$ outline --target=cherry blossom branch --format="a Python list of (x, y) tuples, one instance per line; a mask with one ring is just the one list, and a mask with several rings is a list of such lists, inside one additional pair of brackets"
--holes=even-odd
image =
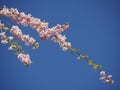
[(29, 35), (23, 35), (22, 31), (20, 30), (18, 26), (12, 26), (10, 30), (11, 34), (15, 36), (20, 40), (18, 41), (22, 41), (25, 42), (26, 47), (27, 46), (33, 45), (33, 48), (31, 49), (37, 49), (39, 47), (39, 43), (37, 42), (36, 41), (33, 37), (29, 37)]
[[(26, 15), (24, 12), (18, 13), (20, 12), (16, 9), (12, 8), (10, 9), (5, 6), (4, 6), (2, 10), (0, 11), (0, 15), (3, 16), (9, 17), (11, 19), (18, 24), (20, 24), (24, 26), (29, 26), (37, 31), (42, 39), (45, 40), (46, 40), (51, 36), (59, 35), (60, 36), (59, 34), (66, 30), (67, 30), (67, 29), (69, 26), (69, 24), (67, 23), (63, 25), (57, 24), (58, 25), (51, 28), (48, 28), (48, 23), (44, 21), (42, 21), (44, 22), (40, 21), (40, 19), (32, 17), (32, 15), (30, 14)], [(69, 49), (66, 47), (62, 49), (64, 50), (64, 51)], [(68, 42), (68, 45), (70, 45), (69, 47), (71, 46), (70, 42)]]
[(104, 83), (108, 83), (112, 85), (114, 82), (114, 80), (112, 80), (112, 75), (107, 75), (106, 76), (105, 71), (102, 71), (103, 67), (104, 66), (94, 63), (94, 60), (93, 59), (89, 59), (88, 56), (89, 55), (81, 54), (79, 50), (80, 49), (72, 49), (74, 48), (70, 49), (70, 53), (73, 54), (77, 54), (78, 55), (77, 60), (80, 61), (85, 60), (88, 64), (90, 66), (96, 71), (96, 70), (100, 71), (100, 76), (101, 74), (100, 81), (101, 79)]
[[(5, 30), (9, 28), (4, 28), (5, 25), (4, 24), (0, 24), (0, 31), (1, 29), (0, 35), (1, 39), (1, 43), (4, 44), (10, 43), (10, 48), (9, 46), (8, 50), (11, 50), (15, 52), (15, 55), (17, 55), (18, 59), (22, 61), (23, 62), (25, 66), (29, 66), (32, 62), (31, 62), (29, 54), (26, 54), (24, 50), (23, 50), (21, 45), (19, 45), (17, 40), (12, 40), (15, 39), (11, 36), (7, 36), (5, 31), (7, 31)], [(4, 30), (4, 31), (3, 32), (3, 30)]]
[[(66, 41), (66, 39), (67, 39), (65, 35), (63, 36), (61, 33), (65, 31), (66, 31), (69, 26), (69, 24), (67, 23), (62, 25), (58, 24), (55, 26), (54, 26), (51, 28), (48, 27), (48, 22), (44, 21), (42, 21), (38, 18), (33, 17), (31, 14), (27, 14), (27, 15), (23, 12), (18, 13), (20, 12), (17, 9), (11, 8), (10, 9), (5, 6), (1, 9), (0, 10), (0, 16), (4, 16), (8, 17), (18, 24), (20, 24), (26, 27), (26, 26), (30, 26), (33, 29), (37, 31), (41, 38), (41, 39), (46, 40), (50, 38), (51, 36), (51, 40), (54, 42), (59, 44), (63, 51), (65, 51), (69, 50), (72, 54), (76, 54), (78, 55), (77, 59), (80, 61), (85, 60), (88, 64), (90, 66), (95, 70), (99, 70), (102, 77), (100, 77), (100, 81), (101, 80), (104, 82), (106, 82), (110, 84), (112, 84), (115, 82), (112, 79), (112, 75), (108, 75), (108, 77), (103, 70), (102, 72), (101, 70), (103, 67), (104, 66), (94, 63), (94, 60), (89, 59), (88, 56), (88, 55), (81, 54), (78, 49), (76, 49), (72, 48), (72, 47), (71, 43)], [(26, 42), (28, 46), (36, 42), (35, 41), (33, 38), (31, 40), (30, 37), (28, 42), (28, 35), (23, 35), (21, 31), (18, 27), (19, 26), (12, 26), (11, 30), (10, 30), (12, 34), (18, 38), (20, 39), (18, 40), (24, 41)], [(18, 58), (22, 60), (21, 56), (22, 57), (28, 57), (29, 59), (29, 55), (19, 54)]]
[[(23, 33), (21, 29), (17, 26), (13, 26), (9, 24), (9, 23), (5, 21), (0, 18), (2, 22), (3, 22), (9, 26), (10, 28), (11, 26), (10, 33), (15, 36), (19, 39), (19, 41), (25, 42), (26, 47), (27, 46), (31, 46), (32, 44), (33, 48), (32, 49), (34, 50), (38, 48), (39, 47), (39, 43), (37, 42), (36, 41), (33, 37), (31, 37), (28, 35), (23, 35)], [(8, 29), (8, 27), (4, 27), (4, 30), (9, 30)], [(6, 28), (7, 29), (5, 29), (5, 28)]]

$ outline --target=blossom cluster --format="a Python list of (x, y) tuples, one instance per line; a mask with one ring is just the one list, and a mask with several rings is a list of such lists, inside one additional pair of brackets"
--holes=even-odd
[(64, 51), (69, 50), (67, 49), (71, 49), (71, 43), (70, 42), (66, 42), (66, 37), (61, 35), (62, 34), (56, 34), (56, 36), (52, 37), (52, 41), (54, 42), (58, 42), (60, 46), (63, 50)]
[(10, 43), (10, 48), (9, 46), (8, 50), (12, 50), (15, 51), (16, 56), (17, 54), (18, 59), (22, 61), (24, 64), (24, 65), (28, 66), (32, 63), (31, 62), (29, 54), (25, 54), (23, 50), (20, 50), (23, 48), (19, 45), (17, 45), (17, 44), (14, 40), (13, 42), (14, 37), (12, 36), (7, 36), (5, 32), (3, 30), (5, 25), (0, 23), (0, 31), (1, 31), (0, 35), (1, 39), (1, 43), (4, 44)]
[(26, 66), (28, 66), (32, 63), (30, 59), (30, 55), (28, 54), (19, 53), (18, 55), (18, 59), (22, 61)]
[(102, 82), (113, 84), (114, 82), (112, 79), (112, 75), (107, 75), (106, 76), (105, 71), (101, 71), (100, 74), (101, 75), (100, 80), (104, 81)]
[(1, 32), (0, 34), (1, 40), (2, 38), (1, 42), (2, 44), (6, 44), (14, 38), (11, 36), (7, 37), (5, 34), (5, 32)]
[[(18, 24), (20, 24), (24, 26), (29, 26), (34, 29), (38, 32), (40, 36), (43, 40), (47, 40), (47, 39), (51, 37), (49, 36), (53, 36), (54, 39), (56, 38), (54, 36), (58, 36), (56, 37), (58, 44), (59, 42), (60, 48), (61, 46), (64, 51), (65, 51), (69, 49), (70, 49), (71, 45), (71, 43), (64, 40), (64, 42), (60, 42), (63, 41), (63, 38), (61, 38), (65, 36), (59, 35), (63, 32), (66, 31), (69, 26), (69, 24), (67, 23), (62, 25), (58, 24), (57, 25), (52, 27), (53, 28), (48, 28), (48, 23), (44, 21), (39, 20), (41, 19), (35, 18), (30, 14), (27, 14), (27, 15), (23, 12), (19, 12), (17, 9), (11, 8), (10, 9), (5, 6), (4, 6), (2, 10), (0, 10), (0, 15), (3, 16), (4, 16), (8, 17)], [(20, 35), (23, 33), (19, 32)], [(17, 36), (19, 37), (18, 34)], [(53, 38), (52, 40), (54, 41)]]
[(36, 41), (33, 37), (29, 37), (29, 35), (23, 35), (22, 31), (20, 30), (18, 26), (12, 26), (10, 30), (10, 32), (20, 40), (20, 41), (24, 41), (26, 43), (24, 44), (28, 46), (33, 45), (33, 47), (34, 45), (33, 49), (39, 48), (34, 46), (35, 44), (37, 44), (39, 45), (39, 43), (37, 42)]
[(6, 44), (14, 38), (11, 36), (7, 37), (5, 34), (5, 32), (2, 32), (2, 28), (3, 30), (5, 25), (0, 23), (0, 28), (1, 34), (0, 32), (1, 42), (2, 44)]

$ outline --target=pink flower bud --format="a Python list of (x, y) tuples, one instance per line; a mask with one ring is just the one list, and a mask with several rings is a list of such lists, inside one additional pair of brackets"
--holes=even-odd
[(105, 71), (101, 71), (100, 74), (101, 76), (105, 76)]
[(1, 43), (3, 44), (7, 44), (9, 42), (6, 40), (2, 40)]
[(111, 81), (108, 79), (106, 79), (105, 82), (108, 83)]
[(4, 25), (5, 24), (1, 24), (0, 22), (0, 29), (3, 29)]
[(112, 78), (112, 75), (108, 75), (107, 78), (110, 79)]
[(103, 76), (104, 77), (100, 77), (100, 80), (105, 80), (107, 78)]
[(28, 41), (29, 39), (29, 35), (23, 35), (22, 37), (22, 41)]

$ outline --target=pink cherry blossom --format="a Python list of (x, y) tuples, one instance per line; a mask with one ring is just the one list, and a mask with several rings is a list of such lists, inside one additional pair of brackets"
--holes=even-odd
[(19, 15), (20, 18), (23, 19), (26, 17), (25, 13), (23, 12), (22, 11)]
[(108, 83), (111, 81), (108, 79), (106, 79), (105, 82)]
[(28, 41), (30, 37), (28, 36), (30, 35), (23, 35), (22, 41)]
[(9, 12), (8, 7), (7, 9), (5, 5), (0, 12), (0, 15), (5, 15), (6, 17)]
[(5, 32), (2, 32), (0, 33), (1, 39), (5, 39), (6, 37)]
[[(31, 64), (31, 62), (29, 54), (27, 54), (19, 53), (18, 55), (18, 59), (19, 59), (27, 66)], [(12, 36), (8, 36), (8, 38), (5, 34), (5, 32), (4, 32), (0, 33), (0, 35), (2, 40), (1, 41), (2, 44), (7, 44), (8, 42), (9, 41), (10, 41), (14, 38)], [(16, 45), (12, 45), (7, 49), (10, 50), (14, 50), (16, 47)], [(29, 39), (32, 44), (36, 41), (32, 38)], [(3, 39), (3, 37), (4, 37), (4, 38)]]
[[(2, 38), (1, 43), (3, 44), (7, 44), (8, 42), (9, 41), (10, 41), (14, 38), (12, 36), (6, 37), (5, 32), (1, 32), (0, 34), (1, 40)], [(1, 29), (3, 29), (4, 24), (0, 23)]]
[(18, 27), (19, 26), (12, 26), (10, 32), (15, 36), (18, 38), (21, 38), (23, 33), (22, 32)]
[(6, 40), (1, 40), (2, 45), (3, 44), (7, 44), (9, 42)]
[(24, 41), (25, 43), (25, 45), (29, 46), (34, 44), (36, 41), (33, 37), (29, 37), (29, 35), (23, 35), (22, 31), (20, 30), (18, 26), (12, 26), (10, 30), (11, 33), (15, 36), (21, 41)]
[(100, 80), (106, 80), (106, 78), (107, 77), (104, 76), (100, 77)]
[(62, 51), (65, 51), (71, 48), (71, 43), (66, 41), (67, 38), (66, 37), (61, 35), (62, 34), (57, 34), (56, 36), (52, 38), (52, 41), (55, 42), (59, 43), (60, 47), (64, 50)]
[(112, 78), (112, 75), (108, 75), (107, 78), (110, 79)]
[(0, 30), (3, 29), (4, 25), (5, 24), (1, 24), (0, 22)]
[(8, 42), (9, 41), (10, 41), (14, 38), (11, 36), (7, 37), (5, 34), (5, 32), (1, 32), (0, 34), (1, 40), (2, 45), (3, 44), (7, 44)]
[(8, 37), (8, 41), (10, 41), (14, 39), (14, 37), (10, 36)]
[[(12, 8), (10, 9), (5, 6), (6, 7), (2, 7), (4, 8), (0, 11), (0, 14), (8, 17), (15, 21), (17, 24), (22, 24), (24, 26), (28, 26), (28, 25), (32, 28), (36, 30), (39, 34), (41, 38), (46, 39), (47, 39), (51, 36), (55, 35), (56, 33), (60, 33), (59, 34), (64, 31), (68, 29), (67, 28), (70, 26), (68, 24), (64, 24), (64, 25), (57, 24), (57, 25), (53, 27), (48, 29), (48, 23), (47, 22), (43, 22), (39, 19), (38, 18), (34, 18), (31, 14), (26, 15), (24, 12), (19, 13), (17, 9)], [(45, 33), (40, 33), (43, 32)]]
[[(53, 42), (58, 43), (60, 47), (61, 47), (63, 51), (66, 51), (72, 49), (72, 47), (71, 43), (66, 40), (67, 38), (66, 36), (61, 34), (63, 32), (67, 30), (69, 26), (69, 24), (64, 24), (62, 25), (58, 24), (55, 26), (54, 26), (51, 28), (48, 27), (48, 22), (42, 21), (38, 18), (33, 17), (31, 14), (26, 14), (23, 12), (19, 12), (17, 9), (11, 8), (10, 9), (5, 6), (0, 11), (0, 16), (4, 16), (8, 17), (18, 24), (20, 24), (26, 27), (26, 26), (30, 26), (32, 29), (36, 30), (42, 39), (46, 40), (50, 38), (51, 37), (53, 38), (51, 39)], [(30, 35), (24, 35), (21, 30), (18, 26), (12, 26), (10, 30), (11, 34), (15, 36), (21, 41), (25, 42), (25, 46), (26, 45), (28, 46), (33, 45), (33, 50), (39, 47), (39, 42), (38, 44), (34, 38), (29, 36)], [(22, 53), (18, 51), (17, 56), (19, 60), (23, 62), (26, 66), (29, 66), (31, 64), (30, 55), (28, 54)], [(12, 40), (13, 40), (13, 37), (11, 36), (7, 37), (5, 34), (5, 32), (2, 32), (2, 28), (3, 29), (5, 25), (0, 23), (0, 29), (1, 31), (0, 36), (2, 40), (1, 41), (2, 44), (6, 44)], [(106, 83), (112, 84), (115, 82), (112, 79), (112, 75), (106, 75), (105, 71), (101, 71), (100, 74), (101, 75), (100, 80), (101, 80)], [(17, 47), (16, 45), (12, 45), (7, 49), (12, 50), (13, 50)]]
[(101, 71), (100, 74), (101, 75), (100, 80), (101, 80), (106, 83), (113, 84), (114, 82), (112, 79), (112, 75), (107, 75), (106, 76), (105, 71)]
[(105, 76), (105, 71), (101, 71), (100, 74), (101, 76)]
[(25, 54), (22, 53), (18, 54), (18, 59), (22, 61), (26, 66), (28, 66), (32, 63), (31, 62), (29, 54)]
[(30, 37), (29, 40), (25, 43), (28, 47), (29, 46), (34, 44), (36, 40), (34, 38)]

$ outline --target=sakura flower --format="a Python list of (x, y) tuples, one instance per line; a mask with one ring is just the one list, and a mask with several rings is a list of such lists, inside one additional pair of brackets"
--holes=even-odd
[(3, 29), (4, 25), (5, 24), (1, 24), (0, 22), (0, 30)]
[(5, 32), (1, 32), (0, 34), (1, 40), (2, 38), (1, 43), (3, 44), (7, 44), (8, 42), (9, 41), (10, 41), (14, 38), (11, 36), (7, 37), (5, 34)]
[(28, 36), (30, 35), (23, 35), (22, 37), (22, 41), (28, 41), (30, 37)]
[(47, 40), (50, 36), (50, 34), (46, 32), (45, 31), (42, 35), (41, 33), (41, 37), (43, 40)]
[(67, 30), (69, 26), (69, 25), (70, 24), (66, 24), (61, 27), (65, 30)]
[(9, 11), (8, 8), (7, 9), (5, 5), (1, 11), (0, 9), (0, 15), (7, 15)]
[(105, 82), (108, 83), (111, 81), (107, 79), (106, 78)]
[(65, 35), (63, 36), (60, 34), (55, 34), (57, 35), (51, 38), (53, 39), (50, 39), (54, 42), (57, 42), (63, 50), (64, 51), (69, 50), (71, 47), (72, 46), (71, 43), (66, 41), (67, 37), (66, 39)]
[(18, 53), (20, 54), (18, 54), (18, 59), (22, 61), (26, 66), (28, 66), (33, 62), (31, 62), (29, 54)]
[(105, 76), (105, 71), (101, 71), (100, 74), (101, 76)]
[(100, 80), (101, 80), (106, 83), (113, 84), (114, 82), (112, 79), (112, 75), (109, 75), (107, 76), (104, 71), (101, 71), (100, 74), (101, 75)]
[(112, 75), (108, 75), (107, 78), (110, 79), (112, 78)]
[(22, 19), (24, 20), (20, 21), (20, 25), (21, 24), (24, 26), (28, 26), (29, 24), (29, 23), (26, 19)]
[(12, 26), (10, 32), (15, 36), (19, 38), (21, 38), (22, 34), (22, 31), (17, 27), (19, 26)]
[(5, 35), (5, 32), (1, 32), (0, 35), (2, 37), (6, 36)]
[(30, 38), (26, 43), (27, 46), (33, 45), (34, 44), (36, 40), (34, 38), (30, 37)]
[(7, 44), (9, 42), (6, 40), (1, 40), (2, 45), (3, 44)]
[(21, 19), (24, 19), (26, 16), (24, 12), (21, 12), (19, 15)]
[(12, 26), (11, 30), (10, 31), (13, 35), (17, 37), (20, 41), (24, 41), (25, 43), (25, 45), (29, 46), (34, 44), (36, 41), (33, 37), (29, 37), (29, 35), (23, 35), (22, 31), (20, 30), (18, 26)]
[(107, 77), (104, 76), (100, 77), (100, 80), (106, 80), (106, 78)]
[(15, 8), (16, 9), (12, 8), (8, 10), (10, 11), (8, 12), (12, 12), (12, 14), (17, 15), (19, 14), (19, 11)]
[(40, 22), (40, 26), (42, 30), (43, 29), (44, 30), (48, 28), (48, 23), (46, 22)]
[(40, 19), (32, 17), (30, 19), (30, 27), (34, 29), (37, 29), (38, 27), (41, 23)]
[(32, 16), (33, 15), (30, 14), (26, 15), (25, 19), (29, 22)]
[(63, 47), (62, 49), (63, 51), (67, 51), (69, 49), (67, 47)]
[(10, 36), (8, 37), (8, 41), (14, 40), (12, 39), (15, 37)]

